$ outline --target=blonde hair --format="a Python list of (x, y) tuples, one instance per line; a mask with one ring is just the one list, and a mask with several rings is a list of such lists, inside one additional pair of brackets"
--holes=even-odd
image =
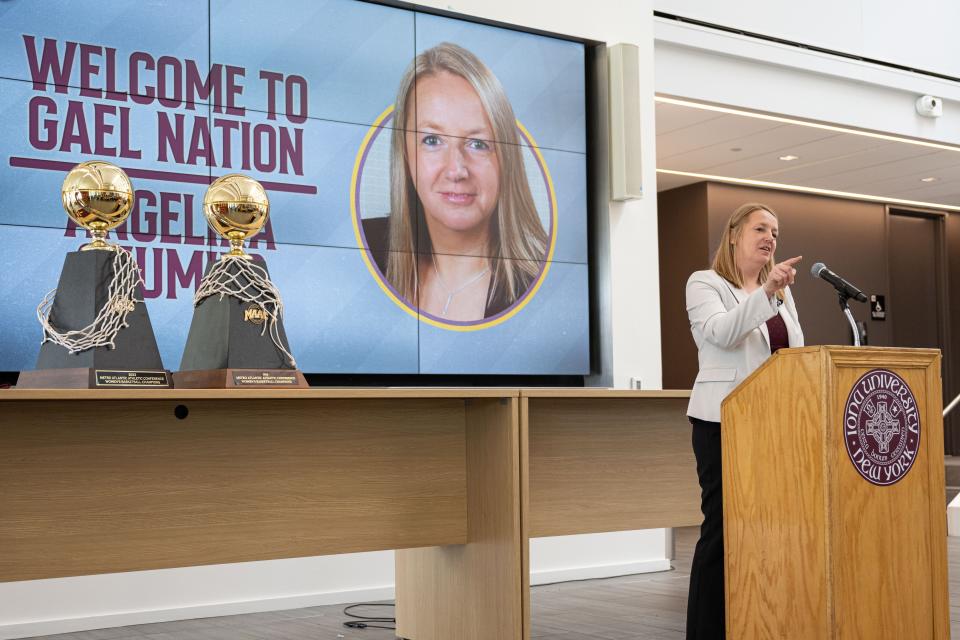
[[(754, 212), (760, 210), (770, 213), (774, 218), (778, 218), (777, 214), (768, 206), (758, 203), (746, 203), (737, 208), (730, 217), (721, 235), (719, 246), (715, 254), (711, 267), (714, 271), (738, 288), (743, 288), (744, 282), (742, 273), (736, 261), (736, 252), (735, 243), (739, 241), (748, 218)], [(762, 267), (758, 276), (758, 284), (765, 282), (775, 263), (775, 254), (771, 254), (766, 264)], [(782, 300), (784, 296), (782, 289), (775, 294)]]
[(386, 278), (402, 297), (408, 300), (416, 300), (418, 252), (415, 235), (419, 229), (420, 254), (433, 251), (421, 205), (409, 167), (405, 141), (407, 120), (413, 105), (410, 96), (417, 79), (446, 71), (464, 78), (476, 92), (491, 124), (494, 139), (491, 143), (499, 163), (499, 196), (491, 223), (488, 252), (492, 274), (487, 305), (493, 300), (502, 300), (508, 307), (523, 294), (539, 274), (546, 253), (548, 238), (539, 217), (526, 176), (514, 113), (502, 85), (488, 68), (471, 52), (455, 44), (442, 43), (419, 54), (408, 67), (399, 85), (395, 108), (391, 147), (391, 207)]

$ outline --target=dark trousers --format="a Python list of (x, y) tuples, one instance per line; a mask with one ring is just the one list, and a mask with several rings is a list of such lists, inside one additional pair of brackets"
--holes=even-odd
[(692, 442), (697, 464), (697, 470), (701, 492), (701, 508), (704, 518), (692, 561), (687, 612), (687, 640), (723, 640), (725, 635), (724, 558), (723, 535), (721, 452), (720, 423), (690, 418), (692, 425)]

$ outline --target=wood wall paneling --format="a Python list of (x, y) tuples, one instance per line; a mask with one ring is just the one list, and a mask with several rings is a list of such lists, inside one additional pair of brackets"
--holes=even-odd
[(888, 300), (888, 318), (893, 331), (893, 343), (899, 346), (941, 348), (943, 338), (939, 321), (941, 314), (941, 278), (937, 277), (940, 257), (939, 244), (940, 217), (903, 214), (891, 208), (888, 221), (889, 233), (890, 286)]
[[(945, 220), (945, 236), (947, 272), (947, 297), (949, 308), (948, 324), (951, 343), (950, 351), (944, 353), (944, 366), (951, 374), (944, 379), (943, 393), (945, 402), (950, 402), (960, 391), (960, 213), (949, 213)], [(945, 420), (945, 436), (947, 453), (960, 456), (960, 408), (956, 408)]]
[(663, 387), (669, 389), (691, 389), (697, 374), (697, 350), (691, 335), (685, 300), (685, 284), (691, 273), (709, 267), (713, 249), (709, 244), (706, 212), (708, 207), (706, 183), (700, 183), (658, 193), (658, 231), (662, 372)]

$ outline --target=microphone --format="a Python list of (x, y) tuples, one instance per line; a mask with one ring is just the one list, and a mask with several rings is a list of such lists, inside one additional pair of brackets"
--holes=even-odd
[(867, 296), (859, 289), (855, 286), (827, 268), (825, 264), (821, 262), (816, 262), (811, 269), (811, 274), (815, 277), (819, 277), (828, 282), (842, 295), (860, 302), (867, 302)]

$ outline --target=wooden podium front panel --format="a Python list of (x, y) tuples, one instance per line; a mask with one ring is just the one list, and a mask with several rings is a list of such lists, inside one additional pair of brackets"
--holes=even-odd
[[(225, 399), (179, 398), (174, 391), (165, 393), (169, 399), (100, 400), (48, 399), (4, 402), (0, 442), (0, 581), (10, 581), (458, 543), (466, 542), (465, 406), (459, 398), (391, 398), (291, 399), (289, 394), (261, 392), (263, 399)], [(179, 404), (189, 409), (186, 418), (178, 420), (173, 411)]]
[[(723, 404), (723, 464), (727, 607), (727, 637), (802, 640), (942, 640), (949, 637), (943, 450), (938, 351), (919, 349), (812, 347), (779, 352), (739, 386)], [(878, 487), (861, 476), (846, 450), (844, 410), (849, 394), (862, 374), (877, 368), (894, 371), (909, 385), (921, 410), (921, 441), (912, 469), (896, 483)]]
[[(828, 367), (836, 378), (828, 387), (836, 391), (829, 401), (828, 438), (828, 470), (834, 474), (830, 507), (835, 639), (873, 638), (889, 640), (937, 640), (949, 637), (943, 448), (939, 353), (929, 350), (880, 350), (864, 351), (831, 350)], [(923, 407), (919, 450), (912, 468), (895, 484), (880, 487), (870, 483), (860, 475), (847, 455), (844, 439), (844, 409), (848, 394), (862, 374), (876, 368), (886, 368), (898, 374), (912, 390), (919, 407)]]
[(771, 638), (797, 640), (831, 640), (829, 612), (828, 547), (824, 532), (827, 525), (824, 503), (825, 491), (822, 424), (821, 359), (817, 349), (792, 350), (789, 356), (778, 354), (762, 370), (763, 375), (741, 385), (723, 405), (722, 432), (727, 624), (727, 637), (733, 639)]

